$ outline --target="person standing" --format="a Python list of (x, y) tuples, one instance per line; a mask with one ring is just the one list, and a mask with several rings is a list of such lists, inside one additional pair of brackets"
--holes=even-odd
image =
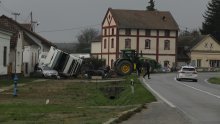
[(150, 64), (148, 60), (144, 60), (143, 67), (145, 69), (145, 73), (144, 73), (143, 77), (144, 79), (146, 75), (148, 75), (148, 79), (150, 79)]
[(137, 61), (136, 63), (136, 67), (137, 75), (140, 76), (141, 70), (141, 65), (140, 61)]

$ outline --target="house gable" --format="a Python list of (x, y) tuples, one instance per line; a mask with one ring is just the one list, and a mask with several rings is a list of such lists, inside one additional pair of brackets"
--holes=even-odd
[(206, 51), (210, 52), (211, 51), (213, 52), (217, 51), (215, 52), (220, 52), (220, 45), (217, 40), (210, 35), (208, 35), (205, 37), (192, 48), (191, 51)]
[(107, 12), (102, 24), (103, 27), (114, 26), (116, 26), (116, 23), (114, 18), (111, 12), (112, 11), (107, 11)]

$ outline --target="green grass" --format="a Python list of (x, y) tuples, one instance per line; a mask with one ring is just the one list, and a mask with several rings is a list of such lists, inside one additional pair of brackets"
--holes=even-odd
[[(140, 105), (154, 101), (155, 99), (150, 92), (147, 91), (136, 78), (135, 76), (126, 77), (125, 81), (119, 82), (97, 82), (93, 83), (84, 81), (82, 82), (76, 82), (69, 80), (50, 80), (46, 82), (31, 83), (23, 87), (20, 87), (18, 91), (18, 97), (13, 97), (10, 91), (4, 92), (0, 94), (0, 123), (28, 123), (32, 124), (33, 123), (48, 124), (52, 123), (57, 124), (63, 123), (76, 124), (100, 124), (106, 121), (110, 118), (117, 116), (121, 112), (125, 111)], [(110, 99), (101, 89), (104, 87), (123, 87), (123, 92), (116, 94), (115, 99)], [(134, 86), (135, 90), (134, 94), (131, 93), (130, 82), (130, 78), (134, 78), (135, 82)], [(45, 103), (48, 98), (50, 102), (47, 106)]]
[[(13, 78), (8, 78), (10, 79), (0, 79), (0, 87), (10, 86), (10, 85), (14, 84), (14, 82)], [(20, 79), (18, 79), (18, 83), (28, 83), (34, 80), (37, 80), (33, 78), (17, 77)]]
[(220, 77), (212, 77), (214, 78), (210, 78), (208, 81), (213, 84), (219, 84), (220, 86)]

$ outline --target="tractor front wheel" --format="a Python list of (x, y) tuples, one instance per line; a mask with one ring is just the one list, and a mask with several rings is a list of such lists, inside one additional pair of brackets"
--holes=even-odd
[(123, 75), (128, 75), (132, 73), (133, 67), (131, 62), (126, 60), (122, 60), (124, 61), (119, 62), (116, 68), (117, 68), (117, 73), (120, 75), (125, 76)]

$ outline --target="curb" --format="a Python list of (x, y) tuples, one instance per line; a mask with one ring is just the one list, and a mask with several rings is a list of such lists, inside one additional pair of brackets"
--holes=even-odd
[(102, 124), (114, 124), (119, 123), (128, 119), (129, 118), (133, 115), (141, 111), (142, 109), (147, 108), (147, 104), (142, 104), (144, 105), (141, 105), (132, 109), (131, 109), (127, 111), (125, 111), (121, 113), (116, 117), (114, 118), (112, 118)]

